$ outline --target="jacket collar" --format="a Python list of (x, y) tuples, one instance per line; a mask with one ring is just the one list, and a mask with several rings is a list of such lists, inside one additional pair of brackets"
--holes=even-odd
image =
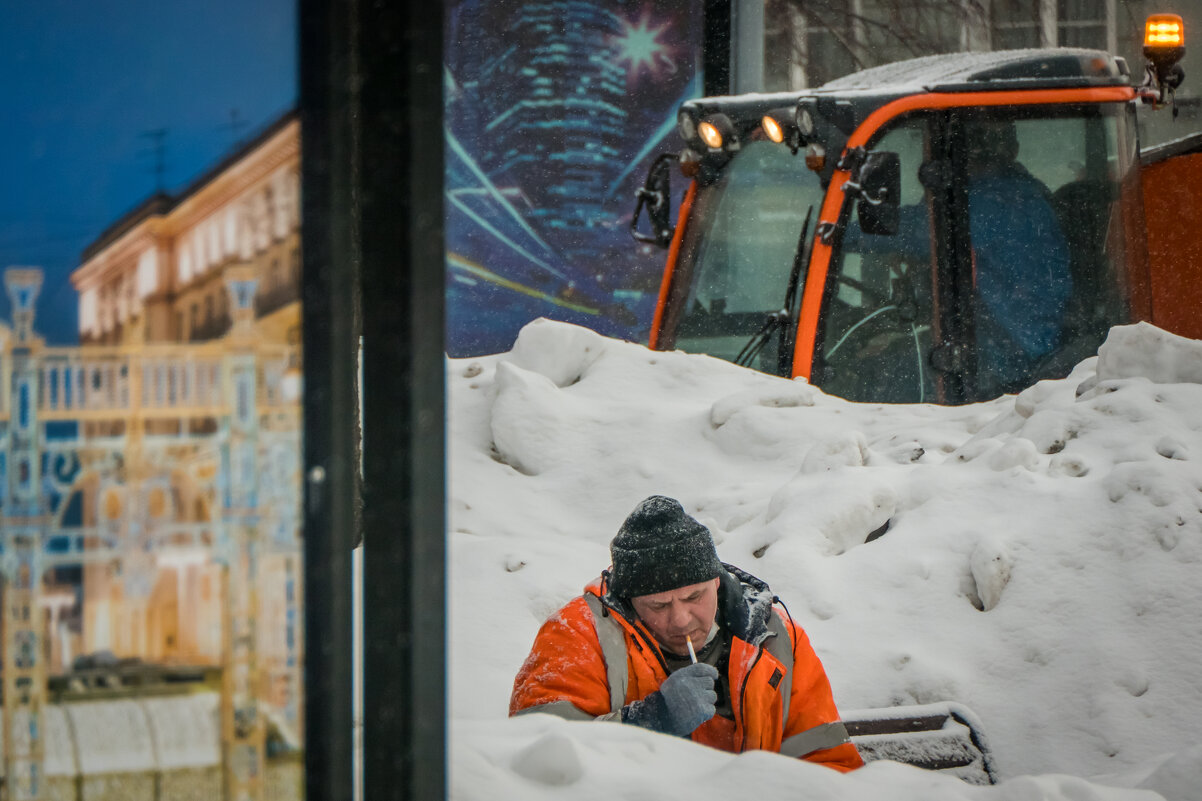
[(722, 576), (719, 591), (719, 623), (735, 636), (757, 647), (772, 634), (767, 625), (776, 598), (767, 584), (760, 579), (732, 565), (724, 563), (727, 572)]

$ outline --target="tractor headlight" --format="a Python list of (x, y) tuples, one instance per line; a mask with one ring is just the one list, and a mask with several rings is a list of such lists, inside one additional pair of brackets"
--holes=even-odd
[(770, 140), (779, 144), (785, 144), (795, 153), (803, 143), (803, 139), (796, 123), (795, 111), (790, 108), (778, 108), (770, 111), (761, 118), (761, 127)]
[(736, 144), (736, 137), (734, 127), (729, 117), (721, 113), (715, 113), (704, 118), (697, 127), (698, 136), (711, 151), (721, 150), (725, 148), (733, 148)]

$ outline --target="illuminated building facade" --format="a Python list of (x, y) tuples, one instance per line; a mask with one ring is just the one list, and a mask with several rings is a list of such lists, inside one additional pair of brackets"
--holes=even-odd
[(0, 526), (4, 550), (3, 645), (4, 731), (26, 733), (3, 738), (5, 770), (11, 798), (47, 798), (46, 771), (63, 759), (46, 727), (48, 680), (80, 681), (91, 669), (122, 676), (166, 669), (217, 669), (224, 793), (230, 798), (265, 799), (269, 738), (286, 750), (303, 743), (300, 490), (300, 420), (299, 122), (289, 114), (176, 196), (156, 195), (119, 220), (88, 247), (71, 279), (80, 297), (80, 346), (50, 347), (36, 333), (34, 310), (43, 277), (37, 268), (8, 269), (3, 276), (14, 314), (11, 327), (0, 324)]
[(228, 267), (250, 264), (258, 283), (255, 306), (257, 328), (271, 341), (299, 343), (300, 237), (299, 120), (291, 113), (213, 168), (177, 196), (154, 195), (115, 223), (84, 251), (82, 263), (70, 278), (79, 295), (79, 326), (81, 344), (119, 344), (127, 340), (127, 328), (132, 318), (141, 318), (145, 343), (209, 341), (225, 335), (232, 324), (223, 276)]

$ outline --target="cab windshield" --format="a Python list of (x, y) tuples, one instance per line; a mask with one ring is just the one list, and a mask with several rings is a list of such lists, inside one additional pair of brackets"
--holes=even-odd
[(804, 159), (782, 146), (763, 140), (749, 142), (737, 152), (714, 183), (699, 189), (678, 266), (678, 286), (688, 293), (675, 311), (675, 338), (671, 338), (672, 319), (665, 328), (665, 344), (690, 352), (703, 353), (768, 372), (780, 372), (782, 342), (786, 337), (785, 325), (769, 323), (769, 316), (783, 309), (807, 211), (812, 208), (815, 216), (823, 195), (817, 175), (805, 167)]

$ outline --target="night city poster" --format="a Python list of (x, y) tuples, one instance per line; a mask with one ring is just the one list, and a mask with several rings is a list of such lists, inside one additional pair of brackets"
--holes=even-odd
[[(522, 325), (540, 316), (580, 324), (610, 336), (645, 342), (663, 269), (664, 251), (633, 241), (629, 231), (636, 193), (656, 155), (680, 149), (674, 121), (680, 102), (700, 95), (701, 10), (697, 4), (628, 2), (515, 2), (511, 0), (463, 0), (448, 7), (445, 31), (445, 197), (448, 354), (453, 357), (508, 351)], [(672, 192), (679, 197), (684, 182), (677, 182)]]

